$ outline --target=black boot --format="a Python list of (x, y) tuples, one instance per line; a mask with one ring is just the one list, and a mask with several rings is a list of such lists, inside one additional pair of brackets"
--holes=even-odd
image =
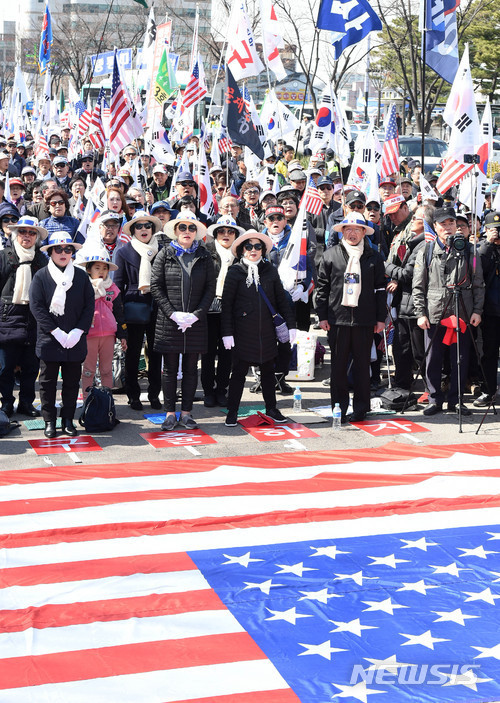
[(62, 418), (61, 425), (62, 423), (62, 432), (67, 435), (73, 437), (77, 436), (77, 430), (73, 423), (73, 419), (68, 419)]
[(14, 406), (13, 402), (2, 401), (2, 403), (0, 409), (10, 418), (14, 413)]
[(44, 434), (47, 438), (51, 439), (55, 437), (56, 435), (56, 425), (55, 421), (46, 421), (45, 424)]

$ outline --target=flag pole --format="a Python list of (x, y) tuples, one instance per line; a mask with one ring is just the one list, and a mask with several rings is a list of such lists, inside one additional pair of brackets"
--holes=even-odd
[[(96, 56), (98, 56), (100, 52), (103, 42), (107, 26), (111, 12), (115, 0), (111, 0), (110, 4), (104, 25), (99, 42)], [(82, 100), (86, 103), (89, 97), (91, 84), (94, 76), (96, 61), (93, 65), (91, 60), (91, 65), (90, 78), (86, 82), (88, 86), (86, 100), (82, 95)]]
[[(314, 45), (318, 37), (319, 41), (319, 29), (315, 26), (315, 33), (313, 39), (308, 69), (304, 93), (304, 97), (302, 102), (301, 111), (301, 121), (302, 121), (305, 103), (307, 95), (309, 77), (311, 72), (311, 67), (313, 58), (314, 50)], [(296, 141), (295, 152), (297, 152), (298, 148), (299, 141), (300, 135), (300, 128), (299, 128)], [(312, 83), (311, 85), (311, 94), (312, 92)]]
[(427, 0), (423, 0), (423, 12), (422, 17), (423, 21), (422, 26), (422, 42), (421, 57), (422, 61), (421, 78), (422, 99), (421, 118), (421, 166), (422, 172), (425, 172), (424, 162), (425, 148), (425, 114), (426, 92), (425, 90), (426, 86), (426, 42), (427, 20)]

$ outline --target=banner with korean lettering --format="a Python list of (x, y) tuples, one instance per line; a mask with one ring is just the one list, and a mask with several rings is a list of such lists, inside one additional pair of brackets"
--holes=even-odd
[(227, 126), (227, 131), (230, 137), (233, 142), (242, 146), (246, 146), (262, 160), (264, 157), (264, 150), (261, 142), (253, 123), (251, 116), (236, 82), (229, 68), (226, 66), (226, 81), (224, 99), (224, 122)]

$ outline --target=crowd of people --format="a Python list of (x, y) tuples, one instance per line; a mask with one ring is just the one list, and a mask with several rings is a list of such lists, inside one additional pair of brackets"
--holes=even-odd
[[(50, 136), (48, 152), (35, 159), (32, 143), (0, 138), (0, 392), (3, 412), (44, 418), (46, 437), (56, 437), (56, 391), (59, 374), (62, 378), (62, 431), (72, 437), (78, 432), (73, 422), (80, 388), (85, 399), (99, 372), (101, 385), (113, 386), (112, 363), (118, 347), (124, 355), (125, 389), (131, 410), (143, 411), (138, 367), (143, 354), (147, 362), (147, 396), (152, 409), (167, 411), (162, 430), (198, 427), (192, 413), (200, 366), (205, 406), (227, 407), (226, 426), (236, 426), (239, 406), (249, 369), (253, 369), (252, 391), (262, 392), (267, 414), (277, 423), (287, 421), (277, 406), (276, 395), (294, 393), (286, 380), (298, 331), (313, 327), (326, 333), (331, 351), (330, 402), (341, 406), (342, 422), (363, 420), (370, 409), (370, 396), (380, 388), (382, 353), (388, 327), (393, 327), (394, 386), (408, 393), (420, 372), (428, 392), (427, 417), (446, 410), (467, 416), (471, 411), (463, 402), (464, 388), (478, 387), (475, 407), (488, 407), (497, 393), (497, 367), (500, 343), (500, 215), (490, 203), (499, 185), (500, 173), (487, 188), (484, 211), (476, 218), (458, 201), (455, 189), (429, 200), (420, 191), (421, 163), (402, 161), (400, 171), (381, 179), (376, 193), (351, 185), (328, 149), (297, 159), (293, 146), (278, 141), (273, 154), (261, 162), (259, 178), (248, 178), (243, 148), (233, 142), (219, 167), (208, 159), (216, 214), (211, 218), (199, 210), (198, 187), (191, 166), (201, 145), (196, 137), (177, 149), (174, 166), (156, 163), (139, 139), (122, 150), (120, 162), (102, 168), (103, 157), (87, 140), (79, 157), (68, 160), (69, 129)], [(280, 269), (306, 189), (313, 185), (323, 203), (320, 214), (307, 214), (307, 251), (305, 273), (292, 284), (281, 279)], [(97, 220), (88, 226), (81, 223), (88, 196), (98, 178), (105, 186), (104, 202)], [(460, 310), (456, 320), (453, 293), (459, 287)], [(37, 378), (39, 382), (41, 413), (34, 405)], [(428, 171), (424, 177), (433, 186), (440, 174)], [(283, 331), (277, 336), (276, 319), (281, 320)], [(455, 353), (458, 333), (460, 356)], [(14, 392), (19, 385), (17, 409)]]

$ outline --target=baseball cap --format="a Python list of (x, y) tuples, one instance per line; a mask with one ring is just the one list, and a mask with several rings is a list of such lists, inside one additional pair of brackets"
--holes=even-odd
[(387, 199), (384, 203), (384, 212), (387, 214), (392, 214), (398, 211), (401, 205), (406, 202), (406, 201), (403, 195), (397, 194)]
[(164, 164), (157, 164), (153, 167), (152, 172), (153, 173), (162, 173), (166, 174), (169, 172)]
[(327, 176), (322, 176), (324, 177), (320, 177), (316, 183), (316, 187), (318, 187), (322, 185), (329, 185), (333, 186), (333, 183), (331, 179)]
[(356, 190), (351, 190), (346, 196), (345, 201), (348, 205), (354, 202), (358, 201), (364, 203), (366, 203), (366, 198), (365, 194), (360, 191)]
[(297, 181), (306, 180), (307, 178), (306, 173), (301, 169), (295, 169), (290, 172), (290, 170), (288, 174), (290, 181)]
[(57, 156), (59, 157), (54, 158), (53, 163), (54, 166), (61, 165), (68, 165), (68, 162), (66, 158), (61, 156)]
[(447, 207), (442, 208), (435, 208), (433, 215), (433, 222), (442, 222), (450, 218), (456, 220), (457, 214), (456, 216), (456, 212), (453, 208)]
[(282, 206), (278, 205), (272, 205), (268, 207), (267, 207), (265, 211), (265, 216), (266, 218), (270, 216), (275, 214), (284, 216), (284, 209)]
[(485, 216), (484, 223), (485, 227), (494, 228), (492, 227), (500, 228), (500, 212), (490, 212)]
[(395, 180), (391, 178), (387, 177), (386, 178), (382, 178), (379, 184), (379, 186), (388, 185), (392, 185), (395, 189), (396, 185), (397, 185)]

